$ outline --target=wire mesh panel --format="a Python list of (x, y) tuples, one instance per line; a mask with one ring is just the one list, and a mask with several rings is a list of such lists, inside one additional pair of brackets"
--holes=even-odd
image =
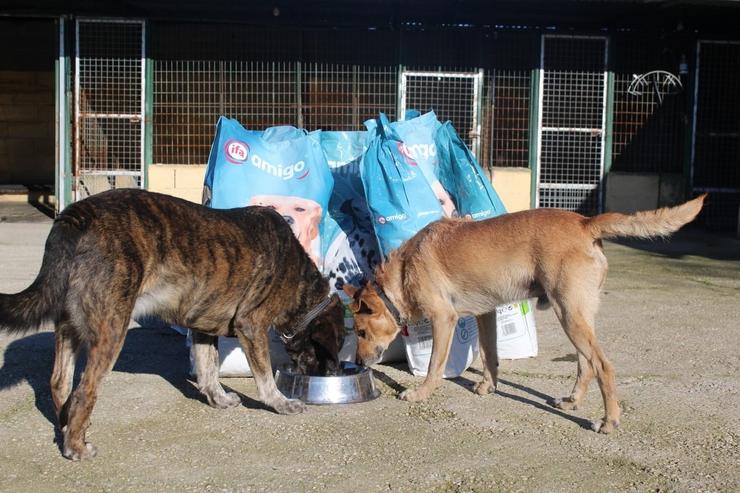
[(479, 121), (479, 111), (482, 74), (478, 72), (422, 72), (404, 71), (401, 75), (401, 98), (400, 117), (404, 114), (406, 109), (413, 109), (423, 112), (434, 111), (440, 121), (450, 120), (459, 135), (474, 154), (479, 155), (480, 128)]
[(694, 139), (692, 153), (692, 183), (694, 192), (712, 192), (711, 198), (702, 214), (702, 219), (708, 228), (723, 231), (736, 231), (738, 227), (738, 209), (740, 205), (740, 116), (740, 67), (737, 62), (740, 57), (740, 42), (699, 41), (697, 51), (694, 120)]
[(75, 194), (76, 200), (111, 188), (130, 187), (141, 187), (143, 180), (143, 146), (144, 130), (143, 121), (144, 97), (144, 23), (140, 21), (118, 21), (78, 20), (76, 26), (75, 91)]
[(398, 71), (395, 67), (309, 63), (303, 65), (301, 70), (302, 90), (300, 107), (304, 126), (309, 129), (340, 130), (363, 130), (363, 122), (383, 112), (394, 118), (397, 99)]
[(236, 118), (247, 128), (258, 129), (278, 125), (294, 125), (298, 123), (296, 104), (296, 62), (279, 62), (232, 60), (157, 60), (155, 64), (154, 107), (154, 158), (156, 163), (175, 164), (206, 164), (214, 133), (215, 125), (220, 115)]
[(540, 102), (538, 152), (537, 206), (562, 208), (590, 215), (599, 211), (601, 199), (601, 181), (603, 170), (603, 158), (606, 90), (606, 58), (607, 42), (605, 37), (560, 36), (545, 35), (542, 38), (540, 92)]
[(484, 135), (482, 141), (486, 143), (484, 156), (481, 160), (487, 162), (489, 166), (512, 167), (529, 167), (529, 112), (531, 75), (529, 70), (518, 70), (494, 69), (492, 74), (487, 77), (487, 93), (486, 104), (484, 108)]

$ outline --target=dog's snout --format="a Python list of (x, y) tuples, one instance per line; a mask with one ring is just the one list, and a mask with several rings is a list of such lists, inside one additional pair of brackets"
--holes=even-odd
[(283, 215), (284, 220), (290, 225), (292, 226), (293, 225), (295, 221), (294, 220), (291, 216), (287, 215)]

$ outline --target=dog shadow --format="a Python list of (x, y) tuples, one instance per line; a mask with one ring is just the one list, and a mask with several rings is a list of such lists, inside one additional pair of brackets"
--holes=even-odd
[[(189, 352), (183, 336), (168, 328), (137, 327), (129, 330), (122, 349), (113, 371), (136, 374), (152, 374), (160, 376), (189, 399), (197, 400), (207, 405), (207, 400), (197, 389), (189, 373)], [(4, 353), (4, 363), (0, 371), (0, 390), (10, 388), (26, 381), (34, 391), (35, 405), (38, 410), (55, 428), (57, 435), (57, 443), (61, 443), (61, 432), (56, 428), (57, 421), (50, 390), (50, 379), (53, 365), (55, 344), (53, 332), (41, 332), (12, 341), (6, 347)], [(245, 407), (252, 409), (270, 409), (264, 404), (222, 384), (226, 392), (236, 392)], [(74, 382), (76, 387), (84, 370), (86, 359), (83, 349), (76, 364)]]
[[(528, 387), (506, 380), (498, 379), (498, 387), (495, 394), (521, 403), (530, 405), (536, 408), (547, 412), (572, 422), (585, 429), (590, 430), (592, 425), (590, 421), (586, 419), (571, 415), (556, 408), (552, 407), (555, 399), (552, 397)], [(373, 369), (373, 376), (378, 380), (399, 394), (407, 388), (385, 373), (380, 371), (376, 365)], [(476, 383), (462, 375), (448, 380), (473, 392), (473, 389)], [(544, 402), (540, 402), (529, 398), (507, 392), (501, 390), (501, 384), (508, 386), (526, 393)], [(389, 366), (394, 368), (403, 370), (405, 368), (404, 364), (383, 363), (383, 366)], [(483, 377), (483, 372), (474, 368), (470, 368), (466, 371)]]
[[(571, 415), (554, 407), (555, 398), (526, 386), (499, 378), (497, 388), (494, 394), (522, 403), (527, 404), (572, 422), (584, 429), (590, 430), (593, 424), (587, 419)], [(527, 393), (540, 401), (506, 392), (500, 389), (502, 384)], [(468, 379), (461, 377), (452, 380), (468, 388), (472, 390), (474, 383)], [(483, 377), (483, 372), (474, 368), (469, 368), (468, 371)], [(459, 380), (463, 382), (457, 382)]]

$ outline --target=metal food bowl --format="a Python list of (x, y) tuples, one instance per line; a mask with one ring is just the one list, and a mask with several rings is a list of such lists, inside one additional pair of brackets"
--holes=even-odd
[(342, 362), (340, 375), (334, 376), (311, 376), (293, 373), (290, 367), (284, 367), (276, 371), (275, 378), (277, 387), (286, 397), (298, 399), (308, 404), (343, 404), (364, 402), (377, 398), (380, 392), (375, 385), (371, 369), (366, 367), (347, 362)]

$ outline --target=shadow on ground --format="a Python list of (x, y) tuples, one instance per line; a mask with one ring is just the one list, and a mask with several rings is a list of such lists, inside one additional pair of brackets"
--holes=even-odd
[[(129, 330), (121, 353), (112, 371), (136, 374), (152, 374), (160, 376), (183, 394), (186, 398), (207, 402), (189, 378), (189, 356), (183, 336), (168, 328), (156, 328), (140, 327)], [(0, 390), (12, 387), (25, 381), (32, 387), (35, 395), (35, 406), (51, 424), (56, 425), (56, 416), (51, 396), (49, 382), (52, 370), (54, 355), (54, 334), (50, 331), (27, 336), (13, 341), (5, 348), (3, 365), (0, 369)], [(262, 403), (237, 392), (246, 408), (267, 409)], [(76, 365), (75, 384), (78, 382), (85, 364), (84, 353)], [(235, 390), (223, 385), (227, 391), (235, 392)]]

